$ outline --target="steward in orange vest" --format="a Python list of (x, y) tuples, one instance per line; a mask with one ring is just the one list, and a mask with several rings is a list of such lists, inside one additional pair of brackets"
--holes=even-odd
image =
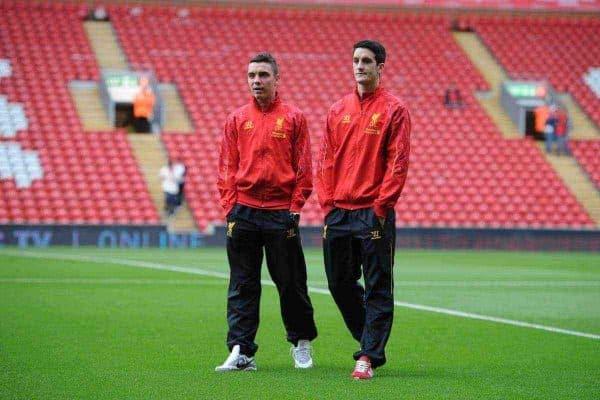
[(142, 78), (140, 81), (141, 88), (139, 93), (135, 97), (133, 105), (134, 119), (134, 127), (137, 132), (150, 132), (150, 121), (153, 117), (153, 112), (156, 99), (154, 94), (148, 83), (147, 78)]

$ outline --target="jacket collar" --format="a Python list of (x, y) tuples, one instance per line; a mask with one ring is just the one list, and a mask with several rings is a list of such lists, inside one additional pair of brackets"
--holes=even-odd
[(362, 99), (360, 97), (358, 92), (358, 88), (355, 86), (354, 92), (356, 99), (358, 102), (362, 102), (371, 100), (375, 99), (381, 95), (385, 90), (382, 85), (379, 85), (375, 90), (375, 91), (368, 93), (364, 93)]
[(262, 113), (268, 113), (274, 110), (281, 102), (281, 100), (278, 92), (276, 92), (274, 98), (265, 110), (262, 109), (257, 101), (254, 97), (251, 97), (251, 102), (255, 110)]

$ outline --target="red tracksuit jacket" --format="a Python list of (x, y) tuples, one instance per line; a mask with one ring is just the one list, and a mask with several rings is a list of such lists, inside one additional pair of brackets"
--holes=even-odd
[(353, 210), (373, 206), (376, 216), (386, 217), (386, 211), (394, 207), (400, 195), (406, 180), (409, 163), (411, 121), (409, 113), (399, 100), (380, 86), (374, 93), (364, 95), (361, 101), (356, 91), (342, 98), (331, 107), (328, 114), (326, 131), (322, 140), (316, 181), (317, 191), (322, 208), (327, 213), (334, 207)]
[(299, 212), (312, 192), (312, 171), (309, 134), (305, 117), (297, 107), (281, 102), (277, 96), (266, 111), (262, 111), (254, 99), (248, 104), (238, 109), (228, 116), (224, 128), (220, 152), (218, 184), (222, 206), (227, 214), (236, 202), (250, 207), (269, 209), (288, 209), (293, 212)]

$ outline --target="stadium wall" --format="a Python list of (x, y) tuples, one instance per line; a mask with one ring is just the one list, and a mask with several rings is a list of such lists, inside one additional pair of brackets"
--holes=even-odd
[[(0, 225), (0, 247), (7, 245), (23, 248), (39, 248), (55, 246), (66, 246), (70, 247), (91, 246), (102, 248), (198, 248), (206, 246), (225, 246), (226, 228), (222, 226), (216, 227), (213, 234), (207, 235), (195, 232), (169, 233), (164, 226), (154, 225), (136, 226), (126, 225)], [(555, 230), (509, 229), (443, 228), (397, 228), (397, 249), (455, 249), (488, 250), (550, 251), (571, 251), (600, 252), (600, 230)], [(322, 227), (301, 227), (301, 234), (305, 247), (320, 247), (322, 243)]]
[(22, 248), (36, 247), (67, 246), (73, 247), (86, 246), (94, 246), (102, 248), (146, 248), (150, 247), (167, 248), (197, 248), (205, 245), (204, 235), (195, 232), (177, 233), (169, 233), (163, 225), (145, 225), (141, 226), (127, 225), (0, 225), (0, 247), (6, 245), (13, 245)]
[[(396, 245), (398, 249), (458, 249), (481, 250), (508, 250), (531, 251), (575, 251), (600, 252), (600, 230), (578, 231), (570, 230), (500, 229), (449, 228), (401, 228), (397, 230)], [(301, 232), (303, 244), (309, 247), (320, 247), (322, 243), (322, 227), (302, 227)], [(225, 245), (226, 227), (218, 227), (212, 237), (206, 237), (206, 243), (212, 245)]]

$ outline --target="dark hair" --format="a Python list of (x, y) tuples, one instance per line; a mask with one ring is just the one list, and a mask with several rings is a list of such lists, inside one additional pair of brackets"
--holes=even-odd
[(249, 63), (267, 63), (271, 65), (273, 71), (275, 76), (278, 76), (278, 67), (277, 63), (275, 59), (270, 53), (266, 52), (262, 52), (257, 54), (250, 59)]
[(353, 46), (353, 53), (358, 48), (365, 48), (370, 50), (374, 53), (376, 62), (378, 64), (384, 63), (386, 58), (386, 51), (384, 47), (381, 43), (371, 40), (363, 40), (356, 42)]

